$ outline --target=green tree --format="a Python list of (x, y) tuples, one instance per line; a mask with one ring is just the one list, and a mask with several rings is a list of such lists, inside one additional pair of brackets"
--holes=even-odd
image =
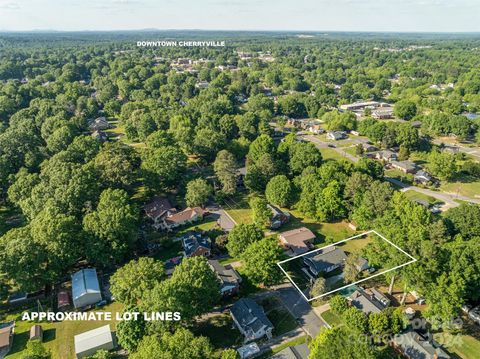
[(273, 140), (270, 136), (266, 135), (261, 135), (255, 139), (250, 145), (249, 151), (247, 157), (251, 162), (255, 163), (264, 155), (274, 155), (276, 151), (276, 148)]
[(123, 187), (132, 185), (137, 177), (137, 173), (140, 162), (138, 157), (132, 148), (119, 142), (107, 142), (103, 147), (94, 160), (95, 169), (99, 172), (99, 176), (106, 185), (113, 187)]
[(358, 262), (359, 258), (358, 255), (350, 254), (347, 258), (345, 262), (344, 271), (343, 269), (344, 279), (345, 283), (352, 283), (356, 281), (360, 271), (358, 268)]
[(84, 229), (90, 238), (87, 255), (92, 261), (103, 264), (120, 261), (129, 253), (137, 239), (138, 233), (137, 222), (138, 224), (138, 210), (130, 201), (128, 194), (124, 190), (118, 189), (108, 189), (102, 192), (98, 205), (95, 211), (86, 215), (83, 220)]
[(266, 228), (269, 224), (272, 217), (272, 211), (268, 206), (268, 202), (264, 198), (260, 197), (252, 197), (249, 201), (249, 205), (252, 210), (253, 222), (263, 228)]
[(310, 295), (311, 297), (315, 297), (319, 296), (323, 294), (327, 291), (326, 281), (325, 278), (321, 277), (317, 277), (319, 278), (316, 278), (312, 286), (310, 291)]
[(322, 190), (321, 195), (317, 200), (317, 217), (322, 221), (331, 220), (338, 218), (343, 218), (346, 214), (345, 207), (343, 201), (343, 197), (341, 188), (338, 182), (334, 180), (331, 182)]
[(310, 352), (309, 359), (337, 358), (346, 359), (375, 359), (378, 357), (374, 347), (367, 343), (365, 341), (359, 334), (349, 332), (348, 328), (344, 327), (322, 328), (318, 336), (314, 338), (310, 345)]
[(142, 257), (137, 260), (133, 260), (116, 270), (116, 272), (111, 276), (110, 283), (110, 290), (116, 301), (120, 302), (126, 305), (136, 305), (142, 297), (143, 294), (151, 290), (165, 277), (165, 273), (163, 263), (152, 258), (146, 257)]
[(330, 306), (333, 313), (337, 315), (341, 315), (349, 308), (349, 304), (347, 299), (344, 297), (340, 295), (334, 295), (329, 301)]
[(238, 352), (234, 349), (227, 349), (222, 352), (221, 359), (240, 359), (240, 356)]
[(237, 182), (237, 163), (233, 154), (232, 154), (226, 150), (222, 150), (218, 152), (218, 153), (213, 165), (215, 173), (222, 186), (222, 192), (227, 195), (232, 195), (236, 192)]
[(401, 100), (396, 103), (394, 109), (394, 115), (405, 120), (409, 120), (413, 118), (417, 113), (417, 107), (415, 103), (409, 100)]
[(281, 207), (289, 207), (292, 202), (293, 198), (293, 186), (290, 180), (284, 175), (279, 175), (270, 179), (266, 187), (265, 195), (268, 201), (272, 203)]
[(49, 351), (47, 351), (40, 340), (28, 340), (26, 349), (21, 358), (24, 359), (47, 359), (51, 358), (51, 355)]
[(448, 153), (432, 151), (428, 157), (428, 162), (426, 166), (433, 176), (437, 177), (441, 179), (446, 180), (452, 179), (455, 175), (457, 171), (456, 159), (455, 159), (454, 155)]
[(342, 313), (342, 317), (347, 326), (352, 330), (356, 331), (360, 333), (367, 333), (368, 329), (368, 320), (366, 315), (361, 311), (355, 307), (350, 307)]
[(228, 242), (226, 246), (229, 254), (233, 257), (239, 257), (246, 249), (251, 243), (261, 240), (263, 237), (263, 231), (257, 225), (253, 224), (238, 224), (232, 229), (228, 235)]
[(146, 171), (147, 175), (151, 176), (150, 182), (155, 184), (157, 183), (164, 188), (169, 188), (178, 184), (181, 180), (186, 167), (187, 158), (183, 152), (178, 147), (172, 146), (165, 146), (152, 149), (148, 149), (144, 152), (142, 164), (142, 168)]
[(203, 206), (207, 201), (211, 195), (213, 191), (212, 187), (208, 183), (207, 181), (201, 178), (197, 178), (187, 183), (187, 189), (185, 197), (185, 200), (188, 206), (194, 207), (199, 206)]
[(322, 161), (322, 156), (320, 150), (316, 148), (314, 144), (309, 142), (296, 142), (291, 145), (289, 152), (289, 161), (288, 163), (291, 170), (294, 174), (299, 174), (306, 168), (310, 166), (317, 167), (321, 165)]
[[(147, 333), (147, 323), (144, 319), (142, 315), (136, 320), (124, 320), (117, 323), (116, 329), (116, 336), (120, 345), (125, 349), (132, 353), (136, 350), (139, 344), (142, 339)], [(136, 307), (128, 307), (123, 311), (130, 312), (139, 312), (139, 309)]]
[(390, 322), (388, 314), (385, 312), (380, 312), (378, 313), (373, 313), (369, 314), (368, 318), (368, 322), (369, 332), (374, 335), (381, 335), (389, 332), (390, 326)]
[[(204, 257), (192, 257), (183, 259), (181, 264), (176, 267), (171, 277), (156, 284), (154, 288), (146, 293), (140, 307), (145, 311), (168, 311), (181, 313), (182, 322), (190, 322), (197, 316), (206, 313), (212, 309), (215, 304), (220, 300), (220, 283), (216, 275), (212, 270)], [(163, 326), (179, 324), (177, 322), (162, 322), (157, 324)]]
[(213, 349), (206, 337), (196, 337), (188, 329), (182, 328), (178, 328), (174, 333), (166, 332), (160, 335), (147, 336), (139, 343), (137, 351), (130, 355), (131, 359), (150, 359), (154, 358), (163, 359), (211, 359), (213, 356)]
[(277, 264), (283, 252), (279, 245), (275, 237), (266, 237), (249, 245), (241, 256), (244, 264), (244, 273), (254, 284), (272, 285), (278, 283), (282, 278), (282, 274), (278, 270)]

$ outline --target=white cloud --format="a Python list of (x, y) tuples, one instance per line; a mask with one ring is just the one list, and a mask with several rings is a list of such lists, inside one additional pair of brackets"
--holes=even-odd
[(0, 9), (9, 10), (16, 10), (21, 8), (19, 4), (15, 2), (7, 1), (2, 1), (0, 0)]

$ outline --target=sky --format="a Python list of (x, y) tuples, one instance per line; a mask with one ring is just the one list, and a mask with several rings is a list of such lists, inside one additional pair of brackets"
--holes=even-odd
[(90, 30), (184, 29), (225, 30), (279, 30), (312, 31), (443, 32), (480, 32), (480, 0), (231, 0), (0, 0), (0, 31), (57, 30), (73, 31)]

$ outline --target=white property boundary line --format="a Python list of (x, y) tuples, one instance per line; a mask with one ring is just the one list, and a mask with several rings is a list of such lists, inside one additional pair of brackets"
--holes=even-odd
[[(370, 279), (411, 264), (417, 261), (417, 259), (389, 240), (374, 230), (368, 231), (351, 237), (326, 246), (317, 249), (279, 262), (277, 264), (281, 270), (287, 277), (294, 286), (300, 293), (304, 299), (308, 302), (315, 300), (327, 295), (340, 291), (353, 285), (355, 285)], [(283, 268), (281, 264), (313, 253), (324, 249), (330, 247), (343, 243), (356, 238), (368, 235), (368, 234), (373, 233), (375, 234), (410, 258), (411, 260), (403, 264), (397, 266), (393, 268), (375, 274), (368, 277), (333, 290), (310, 299), (307, 298), (290, 276)]]

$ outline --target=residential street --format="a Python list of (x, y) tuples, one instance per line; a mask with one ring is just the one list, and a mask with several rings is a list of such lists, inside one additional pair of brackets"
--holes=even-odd
[[(456, 147), (460, 150), (459, 151), (475, 157), (475, 159), (480, 160), (480, 149), (479, 147), (471, 148), (458, 145), (453, 146)], [(445, 143), (440, 140), (436, 139), (432, 141), (432, 142), (437, 145), (442, 145), (440, 144)]]
[(345, 152), (343, 148), (331, 147), (328, 146), (329, 143), (322, 141), (316, 137), (312, 135), (302, 135), (300, 137), (305, 139), (310, 142), (314, 143), (316, 147), (320, 149), (323, 148), (329, 148), (336, 151), (338, 153), (344, 157), (345, 157), (355, 163), (359, 161), (359, 158), (350, 154), (346, 152)]

